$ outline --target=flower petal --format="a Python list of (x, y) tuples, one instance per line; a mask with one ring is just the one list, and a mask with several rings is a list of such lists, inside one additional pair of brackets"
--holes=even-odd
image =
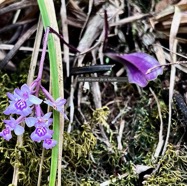
[(17, 124), (14, 130), (15, 134), (18, 135), (22, 135), (24, 132), (24, 128), (22, 126), (18, 125)]
[(14, 94), (16, 97), (22, 97), (22, 93), (20, 89), (16, 88), (15, 87)]
[(65, 104), (66, 103), (66, 99), (60, 98), (59, 98), (55, 101), (57, 106), (59, 105), (60, 106)]
[(17, 110), (19, 111), (15, 113), (18, 114), (22, 116), (27, 116), (32, 113), (32, 109), (29, 107), (26, 108), (21, 111)]
[(30, 93), (31, 92), (29, 86), (27, 84), (23, 84), (21, 87), (21, 91)]
[(7, 92), (7, 97), (11, 100), (13, 101), (14, 100), (17, 98), (14, 94)]
[(35, 133), (35, 130), (30, 136), (32, 140), (37, 142), (41, 142), (42, 139)]
[(33, 117), (27, 117), (29, 118), (25, 118), (25, 122), (28, 127), (30, 127), (34, 126), (37, 121), (37, 118)]
[(151, 73), (147, 74), (146, 73), (148, 69), (149, 69), (160, 65), (158, 61), (156, 59), (149, 55), (144, 53), (134, 53), (130, 54), (126, 54), (122, 55), (122, 58), (126, 60), (130, 63), (132, 64), (140, 71), (144, 74), (145, 74), (147, 80), (153, 80), (157, 78), (157, 76), (163, 73), (163, 71), (161, 67), (154, 70)]
[(143, 53), (137, 53), (125, 54), (121, 55), (113, 53), (108, 53), (105, 55), (109, 57), (112, 59), (120, 62), (125, 65), (126, 65), (127, 69), (127, 73), (129, 80), (129, 82), (138, 84), (139, 86), (144, 87), (147, 85), (148, 81), (156, 79), (158, 75), (162, 74), (163, 73), (163, 69), (160, 67), (161, 68), (157, 68), (154, 70), (150, 72), (152, 73), (146, 74), (147, 70), (154, 67), (159, 66), (159, 65), (158, 61), (151, 56), (147, 54)]
[(145, 87), (148, 83), (148, 81), (145, 76), (141, 71), (137, 70), (137, 68), (130, 64), (126, 64), (127, 68), (127, 74), (129, 82), (129, 83), (133, 83), (137, 84), (141, 87)]
[(53, 102), (51, 102), (51, 101), (46, 99), (44, 102), (45, 103), (50, 106), (53, 107)]
[(8, 115), (16, 113), (16, 110), (14, 106), (12, 105), (14, 104), (10, 104), (5, 110), (3, 113), (6, 115)]
[(52, 139), (45, 139), (43, 142), (43, 147), (46, 149), (50, 149), (54, 147), (57, 143), (57, 141)]
[(42, 102), (42, 100), (37, 97), (33, 95), (29, 95), (29, 101), (34, 104), (41, 104)]
[(11, 130), (13, 130), (16, 126), (18, 124), (16, 120), (11, 116), (10, 115), (10, 120), (3, 120), (3, 121), (6, 125), (10, 127)]
[(45, 114), (42, 118), (46, 120), (47, 120), (51, 117), (52, 113), (53, 112), (49, 112)]

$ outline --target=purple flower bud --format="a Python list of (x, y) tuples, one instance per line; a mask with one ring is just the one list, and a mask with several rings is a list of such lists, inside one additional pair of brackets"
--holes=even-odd
[(0, 132), (0, 136), (4, 138), (4, 139), (8, 141), (12, 138), (11, 129), (9, 126), (5, 126), (7, 127), (1, 131), (3, 132)]
[(51, 130), (46, 127), (40, 126), (41, 127), (36, 127), (35, 131), (31, 134), (31, 139), (34, 141), (41, 142), (43, 140), (47, 139), (52, 138), (53, 130)]
[(148, 83), (148, 81), (154, 80), (158, 77), (157, 76), (162, 74), (163, 73), (163, 69), (161, 67), (157, 68), (149, 73), (149, 74), (146, 73), (149, 69), (160, 65), (158, 61), (156, 59), (149, 55), (144, 53), (139, 53), (123, 54), (121, 55), (113, 53), (108, 53), (105, 55), (109, 57), (112, 59), (120, 62), (127, 67), (127, 75), (130, 83), (134, 83), (142, 87), (145, 87)]
[(31, 92), (28, 86), (29, 85), (24, 84), (21, 88), (21, 90), (17, 88), (14, 90), (14, 94), (8, 93), (7, 94), (7, 95), (11, 101), (10, 100), (10, 104), (3, 113), (7, 115), (12, 114), (17, 114), (23, 116), (29, 116), (27, 115), (31, 114), (32, 110), (30, 107), (31, 106), (34, 104), (39, 104), (43, 101), (35, 96), (31, 95)]
[(57, 141), (52, 139), (45, 139), (43, 142), (43, 148), (48, 149), (50, 149), (54, 147), (57, 143)]

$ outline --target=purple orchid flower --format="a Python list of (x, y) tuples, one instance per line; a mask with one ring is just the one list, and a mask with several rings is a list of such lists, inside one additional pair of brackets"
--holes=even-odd
[(5, 126), (7, 127), (1, 131), (3, 132), (0, 132), (0, 136), (4, 138), (4, 139), (8, 141), (12, 138), (11, 129), (9, 126)]
[(3, 120), (3, 122), (7, 125), (4, 125), (9, 127), (11, 131), (14, 130), (14, 133), (17, 135), (22, 135), (24, 132), (24, 127), (20, 126), (19, 123), (21, 123), (23, 118), (22, 117), (17, 119), (16, 121), (13, 117), (10, 116), (10, 120)]
[(7, 95), (10, 100), (10, 104), (3, 113), (7, 115), (12, 114), (17, 114), (23, 116), (28, 116), (32, 111), (33, 110), (29, 107), (32, 106), (34, 104), (39, 104), (43, 101), (30, 93), (32, 93), (28, 86), (29, 85), (24, 84), (23, 86), (22, 84), (21, 90), (17, 88), (14, 90), (14, 94), (8, 93), (7, 94)]
[(52, 108), (58, 111), (64, 115), (65, 119), (67, 119), (68, 121), (68, 119), (65, 113), (64, 112), (63, 105), (65, 105), (66, 101), (66, 99), (61, 98), (57, 98), (56, 101), (52, 101), (45, 99), (47, 100), (43, 102), (47, 104), (52, 107), (54, 107)]
[(34, 132), (31, 134), (31, 138), (33, 141), (40, 142), (43, 140), (52, 138), (53, 130), (47, 129), (49, 128), (42, 126), (38, 126), (40, 127), (36, 127)]
[(149, 81), (154, 80), (158, 77), (157, 76), (162, 74), (163, 73), (163, 69), (161, 67), (157, 68), (149, 73), (147, 74), (146, 72), (150, 69), (156, 66), (158, 66), (160, 65), (158, 61), (156, 59), (149, 55), (144, 53), (140, 53), (122, 54), (123, 55), (112, 53), (106, 53), (106, 57), (107, 56), (112, 59), (120, 62), (124, 65), (126, 66), (127, 71), (127, 75), (130, 83), (134, 83), (142, 87), (145, 87), (148, 83)]
[(46, 113), (43, 117), (31, 117), (25, 118), (25, 121), (28, 127), (33, 127), (31, 126), (39, 127), (41, 126), (48, 127), (52, 124), (53, 120), (54, 119), (50, 118), (52, 114), (52, 112), (48, 112), (50, 113)]
[(50, 149), (54, 147), (57, 143), (57, 141), (53, 139), (45, 139), (43, 142), (43, 148), (48, 149)]

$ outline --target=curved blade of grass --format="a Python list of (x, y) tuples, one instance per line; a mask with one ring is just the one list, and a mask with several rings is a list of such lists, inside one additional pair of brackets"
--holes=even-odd
[[(50, 62), (51, 84), (52, 94), (54, 98), (55, 99), (59, 97), (64, 97), (63, 92), (63, 85), (62, 64), (61, 49), (59, 39), (56, 35), (52, 34), (49, 34), (48, 42), (48, 46)], [(59, 135), (60, 131), (63, 132), (63, 120), (61, 116), (55, 111), (53, 111), (53, 128), (54, 132), (53, 137), (58, 143), (52, 150), (51, 162), (51, 166), (49, 182), (49, 186), (55, 186), (56, 177), (58, 160), (59, 146)], [(55, 12), (54, 5), (52, 0), (38, 0), (38, 2), (41, 14), (44, 27), (45, 28), (48, 26), (52, 27), (52, 28), (58, 32), (58, 30)], [(58, 181), (60, 185), (60, 180), (58, 180)]]

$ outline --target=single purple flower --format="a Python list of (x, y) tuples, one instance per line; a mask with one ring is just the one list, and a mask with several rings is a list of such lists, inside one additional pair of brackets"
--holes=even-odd
[(68, 121), (68, 119), (65, 113), (64, 112), (63, 105), (65, 105), (66, 101), (66, 99), (61, 98), (57, 98), (56, 101), (52, 101), (45, 99), (47, 100), (43, 102), (47, 104), (52, 107), (54, 107), (52, 108), (58, 111), (64, 115), (65, 119), (67, 119)]
[(4, 139), (8, 141), (12, 138), (11, 129), (9, 126), (5, 126), (7, 127), (1, 131), (3, 132), (0, 132), (0, 136), (4, 138)]
[(14, 90), (14, 94), (8, 93), (7, 94), (10, 100), (10, 104), (3, 113), (7, 115), (12, 114), (17, 114), (23, 116), (28, 116), (32, 111), (33, 110), (29, 107), (32, 106), (34, 104), (39, 104), (43, 101), (42, 100), (31, 94), (31, 92), (28, 86), (29, 85), (24, 84), (23, 86), (22, 84), (21, 90), (17, 88)]
[(22, 120), (20, 119), (15, 120), (14, 118), (10, 116), (10, 120), (3, 120), (3, 121), (6, 125), (7, 126), (11, 129), (9, 130), (14, 130), (14, 133), (17, 135), (22, 135), (24, 132), (24, 127), (20, 126), (19, 123), (21, 123)]
[(51, 117), (50, 119), (52, 112), (48, 112), (50, 113), (46, 113), (44, 116), (40, 117), (29, 117), (25, 118), (25, 121), (28, 127), (33, 127), (31, 126), (39, 127), (41, 126), (48, 127), (52, 124), (53, 120)]
[(16, 98), (18, 99), (15, 99), (15, 101), (10, 101), (10, 104), (3, 113), (6, 115), (15, 114), (17, 114), (23, 116), (28, 116), (30, 113), (31, 115), (32, 109), (29, 107), (33, 105), (31, 103), (30, 105), (27, 101), (20, 98)]
[(110, 57), (112, 59), (120, 62), (127, 67), (127, 75), (130, 83), (134, 83), (142, 87), (145, 87), (148, 83), (148, 81), (154, 80), (158, 77), (157, 76), (162, 74), (163, 73), (163, 69), (161, 67), (157, 68), (149, 73), (149, 74), (146, 73), (148, 70), (149, 69), (160, 65), (158, 61), (156, 59), (149, 55), (144, 53), (140, 53), (122, 54), (123, 55), (112, 53), (106, 53), (106, 56)]
[(52, 138), (53, 130), (48, 129), (47, 127), (41, 126), (40, 127), (36, 127), (35, 130), (31, 135), (31, 139), (34, 141), (41, 142), (43, 140), (47, 139)]
[(54, 147), (57, 143), (57, 141), (52, 139), (45, 139), (43, 142), (43, 148), (48, 149), (50, 149)]
[(52, 107), (56, 110), (60, 112), (63, 112), (63, 106), (66, 102), (66, 99), (61, 98), (57, 98), (55, 102), (54, 100), (53, 102), (49, 100), (44, 101), (44, 103), (45, 103)]

